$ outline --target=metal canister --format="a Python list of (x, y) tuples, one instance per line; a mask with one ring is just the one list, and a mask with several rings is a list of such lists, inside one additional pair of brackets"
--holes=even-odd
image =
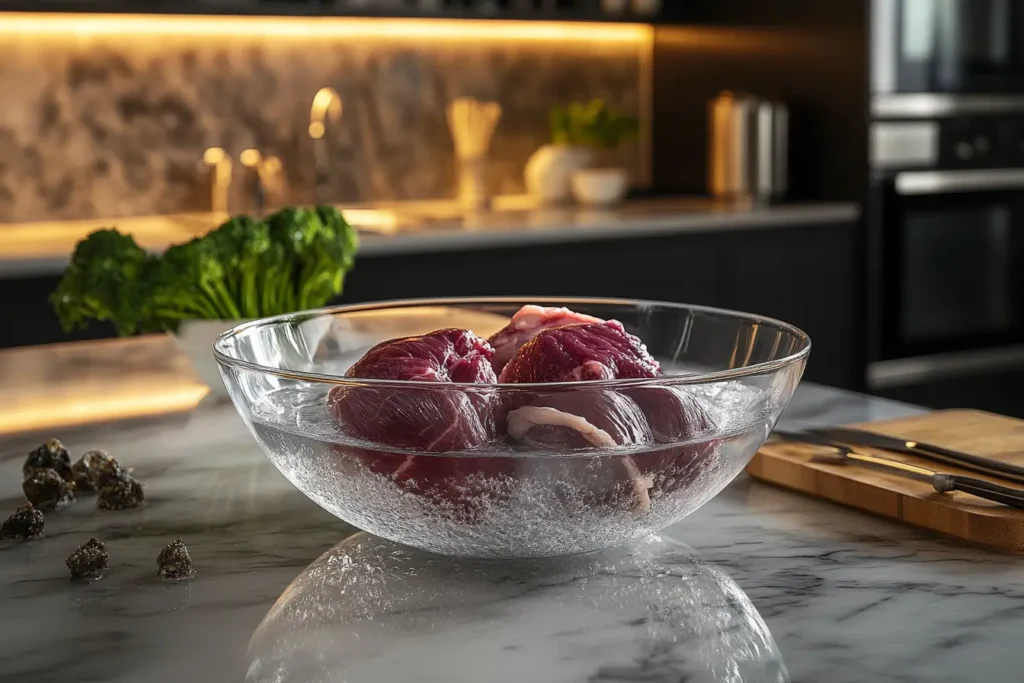
[(787, 106), (780, 102), (762, 99), (750, 95), (725, 91), (709, 103), (709, 148), (708, 179), (709, 191), (716, 198), (767, 203), (783, 199), (788, 191), (788, 138), (789, 118)]

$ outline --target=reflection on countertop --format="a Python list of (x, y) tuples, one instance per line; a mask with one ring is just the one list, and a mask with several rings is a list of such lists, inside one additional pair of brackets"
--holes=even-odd
[(197, 378), (187, 357), (180, 353), (171, 335), (147, 335), (131, 338), (16, 348), (0, 351), (0, 375), (4, 381), (4, 389), (0, 394), (0, 435), (73, 426), (97, 422), (154, 416), (193, 410), (209, 389)]
[(250, 640), (245, 677), (246, 683), (284, 683), (319, 680), (370, 681), (426, 681), (511, 683), (521, 681), (741, 681), (747, 683), (785, 683), (789, 678), (780, 653), (764, 621), (745, 593), (727, 574), (678, 541), (654, 535), (628, 546), (580, 556), (496, 562), (453, 559), (421, 552), (361, 532), (332, 548), (311, 564), (284, 590)]
[[(799, 203), (769, 206), (717, 202), (701, 198), (662, 198), (633, 200), (612, 209), (591, 209), (573, 206), (559, 207), (537, 207), (527, 195), (496, 197), (492, 211), (464, 214), (453, 200), (406, 202), (340, 207), (362, 234), (361, 258), (390, 254), (478, 249), (665, 234), (703, 232), (725, 229), (749, 229), (843, 223), (857, 220), (860, 209), (856, 203)], [(112, 226), (133, 235), (144, 248), (157, 251), (204, 234), (228, 218), (224, 213), (191, 213), (172, 215), (114, 219), (42, 222), (0, 225), (0, 277), (37, 276), (59, 274), (65, 266), (76, 242), (95, 229)]]

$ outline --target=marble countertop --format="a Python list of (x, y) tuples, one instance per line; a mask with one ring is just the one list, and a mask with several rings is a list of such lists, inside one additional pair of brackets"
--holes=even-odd
[(52, 428), (63, 428), (103, 421), (148, 417), (193, 410), (208, 391), (207, 386), (197, 378), (188, 359), (178, 351), (174, 338), (169, 335), (147, 335), (138, 337), (13, 348), (0, 351), (0, 373), (4, 386), (0, 396), (0, 435)]
[[(570, 681), (590, 682), (767, 681), (994, 681), (1020, 681), (1024, 652), (1017, 642), (1024, 620), (1024, 579), (1020, 559), (990, 553), (741, 477), (697, 513), (647, 543), (593, 557), (528, 565), (460, 563), (421, 555), (357, 534), (298, 493), (266, 460), (230, 406), (204, 404), (191, 414), (54, 431), (76, 453), (101, 445), (132, 466), (147, 485), (147, 505), (135, 511), (102, 513), (85, 500), (47, 521), (45, 538), (29, 543), (0, 542), (0, 600), (5, 628), (0, 643), (0, 681), (184, 681)], [(857, 422), (911, 414), (914, 407), (804, 384), (784, 418), (788, 426)], [(21, 501), (19, 486), (23, 455), (45, 435), (0, 438), (0, 509), (11, 510)], [(68, 580), (63, 558), (92, 535), (106, 541), (113, 569), (100, 581), (81, 584)], [(162, 546), (178, 535), (189, 545), (200, 574), (191, 583), (162, 584), (155, 577), (155, 557)]]
[[(360, 258), (394, 254), (463, 250), (641, 236), (734, 229), (740, 230), (848, 223), (857, 219), (860, 211), (855, 203), (798, 203), (763, 207), (715, 202), (705, 199), (667, 198), (630, 201), (615, 209), (593, 210), (578, 208), (536, 208), (526, 197), (510, 196), (496, 199), (495, 210), (464, 216), (453, 201), (397, 203), (372, 207), (345, 207), (353, 224), (364, 225)], [(225, 214), (193, 213), (167, 216), (0, 225), (0, 278), (61, 274), (77, 241), (97, 228), (113, 226), (133, 235), (144, 248), (156, 251), (201, 235), (225, 220)]]

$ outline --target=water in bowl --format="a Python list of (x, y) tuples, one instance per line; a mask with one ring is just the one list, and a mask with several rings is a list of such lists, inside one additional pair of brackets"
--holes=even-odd
[[(326, 407), (327, 387), (302, 383), (279, 389), (259, 401), (249, 424), (271, 461), (301, 491), (336, 516), (377, 536), (445, 555), (492, 558), (557, 556), (588, 552), (639, 539), (687, 516), (714, 496), (745, 466), (750, 454), (766, 439), (778, 410), (767, 404), (761, 409), (751, 408), (751, 401), (765, 401), (765, 394), (739, 382), (723, 382), (689, 389), (703, 404), (718, 427), (716, 433), (691, 442), (596, 451), (524, 452), (501, 442), (480, 450), (450, 454), (416, 454), (360, 442), (343, 433)], [(638, 485), (652, 484), (645, 497), (634, 480), (638, 474), (647, 478)]]

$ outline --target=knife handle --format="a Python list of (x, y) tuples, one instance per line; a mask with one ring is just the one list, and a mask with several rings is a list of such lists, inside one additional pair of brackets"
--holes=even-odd
[(995, 502), (1024, 510), (1024, 490), (1007, 487), (972, 477), (948, 474), (936, 474), (933, 478), (933, 485), (936, 491), (943, 493), (954, 490), (972, 495)]
[(1024, 469), (1017, 465), (966, 453), (962, 453), (930, 444), (922, 444), (918, 443), (916, 447), (905, 451), (922, 457), (940, 461), (965, 469), (998, 477), (1024, 484)]

